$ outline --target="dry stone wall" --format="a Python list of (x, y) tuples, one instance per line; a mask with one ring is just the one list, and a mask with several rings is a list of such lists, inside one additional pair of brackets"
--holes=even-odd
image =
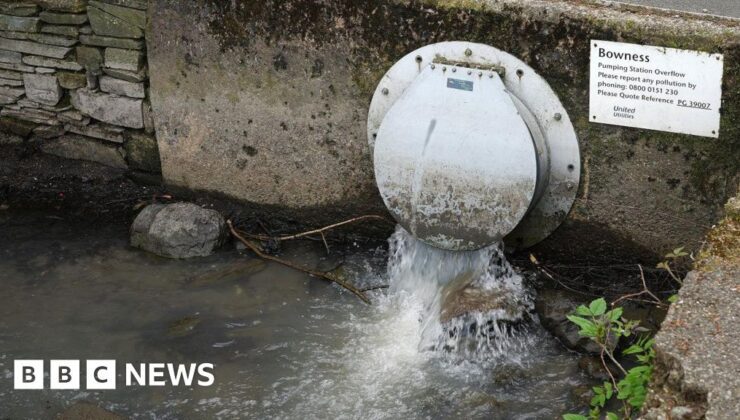
[(25, 0), (0, 3), (0, 130), (8, 131), (37, 143), (43, 152), (74, 159), (95, 161), (109, 166), (154, 172), (160, 172), (159, 158), (148, 96), (148, 77), (144, 36), (147, 20), (147, 0)]

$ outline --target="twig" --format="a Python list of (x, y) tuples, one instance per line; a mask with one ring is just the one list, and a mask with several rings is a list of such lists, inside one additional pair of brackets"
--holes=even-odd
[(324, 245), (326, 249), (328, 255), (330, 252), (329, 247), (324, 234), (325, 233), (321, 232), (321, 237)]
[(329, 230), (349, 224), (358, 222), (364, 220), (372, 219), (385, 221), (391, 223), (393, 223), (386, 218), (378, 215), (366, 215), (357, 217), (341, 222), (326, 226), (322, 228), (291, 235), (286, 235), (274, 237), (263, 235), (257, 235), (240, 232), (243, 234), (254, 239), (258, 239), (264, 241), (272, 239), (279, 241), (282, 241), (295, 239), (316, 234), (322, 234)]
[(315, 277), (319, 277), (339, 285), (352, 293), (361, 299), (364, 303), (371, 304), (370, 300), (365, 296), (363, 292), (343, 280), (331, 275), (330, 273), (317, 271), (306, 268), (283, 259), (266, 254), (260, 250), (257, 246), (251, 243), (237, 232), (232, 223), (231, 220), (227, 220), (227, 224), (233, 236), (240, 241), (259, 257), (263, 259), (269, 260), (306, 273)]
[(640, 271), (640, 276), (643, 286), (643, 290), (639, 292), (635, 293), (628, 294), (620, 297), (611, 303), (612, 306), (614, 306), (619, 302), (623, 300), (629, 299), (640, 296), (644, 294), (648, 295), (653, 299), (652, 303), (658, 306), (664, 307), (665, 306), (659, 298), (648, 289), (645, 278), (644, 273), (642, 266), (638, 263), (638, 267)]
[(614, 386), (614, 390), (618, 389), (616, 380), (610, 370), (604, 358), (604, 355), (606, 351), (606, 349), (603, 345), (601, 350), (600, 357), (602, 364), (604, 368), (611, 380)]
[(534, 264), (538, 271), (545, 275), (547, 277), (556, 282), (565, 289), (578, 294), (589, 296), (596, 296), (596, 295), (574, 289), (568, 286), (556, 278), (557, 273), (551, 273), (546, 267), (542, 266), (533, 254), (530, 254), (530, 261)]

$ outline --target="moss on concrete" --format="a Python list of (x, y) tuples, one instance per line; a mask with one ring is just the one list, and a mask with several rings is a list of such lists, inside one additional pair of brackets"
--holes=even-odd
[(150, 136), (140, 133), (132, 132), (127, 134), (127, 138), (124, 147), (126, 151), (126, 159), (129, 166), (133, 169), (149, 172), (157, 173), (161, 173), (161, 167), (159, 151), (156, 139)]
[(705, 244), (698, 256), (695, 266), (697, 269), (705, 272), (717, 270), (718, 266), (729, 266), (740, 267), (740, 194), (729, 200), (725, 207), (726, 215), (724, 219), (709, 231)]

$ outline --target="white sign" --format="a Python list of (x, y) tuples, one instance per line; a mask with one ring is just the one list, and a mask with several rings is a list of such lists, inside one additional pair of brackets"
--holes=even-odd
[(723, 71), (723, 55), (694, 51), (605, 41), (591, 40), (590, 78), (590, 121), (593, 122), (718, 138), (720, 125), (721, 83)]

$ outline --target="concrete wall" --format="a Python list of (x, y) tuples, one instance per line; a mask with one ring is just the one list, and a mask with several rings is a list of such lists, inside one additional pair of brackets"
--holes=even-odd
[(6, 1), (0, 4), (0, 130), (14, 134), (17, 144), (27, 140), (43, 152), (73, 159), (93, 161), (117, 168), (159, 172), (158, 152), (148, 98), (146, 55), (144, 37), (148, 4), (146, 0), (39, 0), (35, 1)]
[[(343, 216), (382, 211), (383, 206), (375, 187), (365, 132), (366, 114), (372, 92), (383, 73), (396, 59), (424, 44), (448, 40), (466, 40), (490, 44), (520, 57), (545, 77), (559, 94), (578, 131), (583, 157), (583, 172), (578, 201), (567, 224), (558, 231), (556, 248), (573, 251), (581, 245), (592, 254), (629, 241), (637, 252), (661, 252), (681, 244), (696, 249), (705, 231), (721, 216), (721, 206), (737, 188), (740, 139), (740, 83), (740, 29), (737, 21), (660, 12), (622, 6), (590, 5), (586, 2), (441, 0), (437, 1), (348, 0), (336, 1), (283, 0), (279, 1), (153, 0), (148, 40), (153, 105), (165, 180), (192, 189), (217, 191), (240, 200), (286, 211), (287, 215), (313, 223), (329, 222)], [(603, 39), (725, 53), (725, 66), (722, 126), (719, 140), (588, 123), (588, 40)]]

